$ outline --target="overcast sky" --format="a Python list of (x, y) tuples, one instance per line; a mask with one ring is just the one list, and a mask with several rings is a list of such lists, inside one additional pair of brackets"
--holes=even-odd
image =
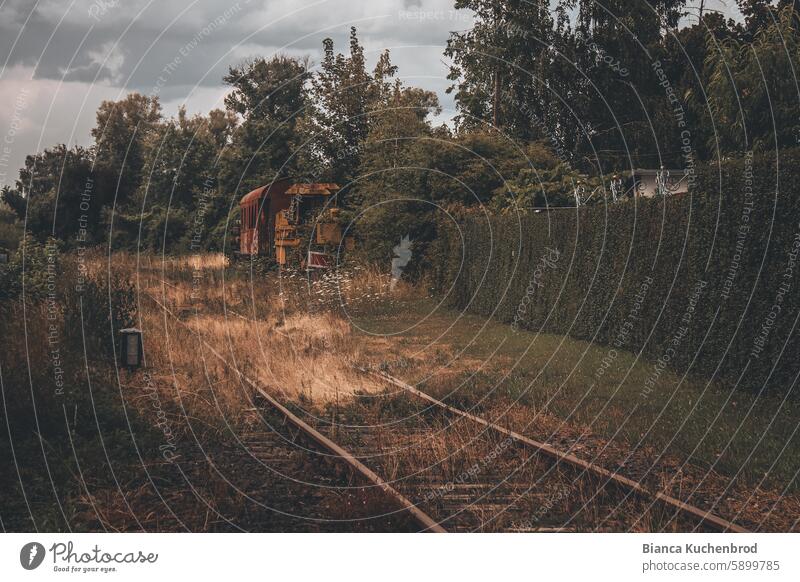
[(103, 99), (118, 99), (131, 91), (160, 95), (165, 115), (173, 115), (182, 104), (192, 113), (204, 113), (222, 104), (226, 89), (220, 82), (229, 65), (255, 55), (268, 57), (277, 53), (309, 57), (318, 64), (323, 38), (331, 36), (340, 50), (346, 51), (349, 26), (356, 26), (370, 62), (387, 47), (405, 82), (437, 91), (444, 109), (442, 118), (452, 118), (452, 97), (445, 95), (447, 66), (442, 54), (450, 31), (470, 28), (471, 13), (453, 10), (452, 0), (0, 0), (0, 173), (0, 185), (13, 183), (26, 155), (60, 143), (88, 145), (97, 107)]

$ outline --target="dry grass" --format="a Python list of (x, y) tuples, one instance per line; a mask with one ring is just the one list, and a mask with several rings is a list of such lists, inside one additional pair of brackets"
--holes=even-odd
[[(418, 377), (438, 369), (426, 386), (434, 393), (446, 393), (485, 363), (477, 354), (458, 354), (456, 346), (436, 340), (441, 330), (428, 325), (415, 328), (414, 335), (374, 337), (357, 330), (348, 318), (355, 314), (401, 311), (419, 292), (402, 281), (393, 284), (389, 276), (376, 270), (362, 269), (326, 273), (312, 280), (297, 271), (256, 275), (245, 266), (230, 266), (220, 255), (180, 258), (161, 258), (114, 255), (114, 268), (129, 271), (140, 292), (138, 325), (143, 329), (149, 379), (146, 383), (140, 374), (123, 375), (126, 399), (145, 418), (155, 419), (153, 391), (177, 438), (207, 447), (218, 446), (223, 433), (243, 434), (256, 423), (252, 390), (240, 381), (237, 372), (260, 383), (282, 400), (292, 400), (304, 409), (317, 411), (322, 419), (354, 409), (364, 397), (373, 403), (384, 398), (382, 385), (353, 370), (353, 363), (389, 369), (393, 373)], [(437, 483), (452, 482), (490, 454), (496, 441), (475, 440), (474, 427), (465, 425), (443, 426), (440, 419), (433, 419), (409, 433), (389, 427), (372, 432), (382, 456), (378, 472), (390, 479), (403, 479), (417, 471), (426, 469)], [(579, 426), (576, 434), (567, 434), (563, 423), (545, 412), (500, 398), (482, 413), (529, 433), (531, 417), (537, 419), (545, 440), (564, 436), (562, 447), (593, 457), (599, 449), (607, 452), (600, 460), (611, 466), (628, 456), (627, 448), (611, 449), (602, 439), (587, 440)], [(577, 512), (583, 513), (581, 529), (597, 521), (590, 513), (600, 509), (592, 500), (593, 489), (585, 483), (573, 484), (570, 476), (555, 476), (521, 498), (520, 504), (532, 504), (516, 516), (536, 512), (536, 506), (553, 506), (535, 527), (565, 523)], [(638, 507), (624, 506), (623, 514), (600, 518), (611, 529), (624, 529), (630, 523), (645, 531), (654, 526)], [(489, 482), (501, 480), (515, 470), (520, 457), (509, 450), (506, 459), (487, 465), (479, 480)], [(124, 527), (124, 513), (110, 501), (103, 504), (101, 522), (113, 527)], [(518, 482), (535, 481), (544, 470), (534, 462)], [(488, 529), (513, 529), (514, 516), (510, 514)], [(214, 504), (234, 495), (227, 492), (217, 494), (210, 484), (207, 496)], [(332, 438), (357, 449), (359, 445), (345, 431)], [(191, 529), (207, 529), (208, 516), (195, 515)], [(108, 263), (107, 257), (95, 257), (89, 269), (105, 269)], [(492, 512), (491, 504), (475, 506), (474, 513)], [(644, 467), (654, 467), (654, 458), (638, 459)], [(101, 495), (86, 498), (86, 507), (100, 500)], [(372, 413), (358, 413), (355, 424)], [(465, 395), (463, 405), (468, 406), (472, 395)], [(636, 472), (629, 459), (625, 470)], [(365, 396), (353, 399), (355, 391)]]
[[(245, 501), (242, 493), (224, 485), (228, 478), (262, 497), (266, 507), (277, 501), (287, 513), (311, 504), (321, 507), (320, 513), (345, 519), (364, 514), (365, 527), (387, 527), (366, 518), (386, 512), (384, 496), (367, 491), (350, 494), (280, 482), (271, 474), (252, 479), (260, 465), (240, 438), (264, 430), (263, 408), (256, 411), (252, 389), (240, 381), (239, 372), (260, 383), (281, 399), (303, 404), (345, 401), (355, 389), (370, 391), (378, 387), (355, 374), (349, 361), (363, 359), (363, 343), (348, 321), (335, 313), (341, 299), (356, 303), (381, 291), (386, 296), (387, 278), (378, 274), (339, 273), (312, 281), (292, 272), (257, 275), (243, 265), (229, 265), (222, 255), (170, 258), (119, 253), (110, 257), (97, 249), (81, 256), (65, 255), (65, 273), (72, 277), (60, 281), (60, 288), (75, 289), (79, 263), (83, 274), (105, 282), (111, 273), (129, 278), (137, 294), (136, 326), (143, 330), (146, 367), (132, 372), (115, 367), (112, 350), (105, 354), (91, 348), (97, 342), (108, 348), (115, 339), (108, 324), (83, 329), (78, 325), (59, 337), (65, 382), (76, 395), (87, 395), (87, 374), (91, 374), (92, 405), (69, 406), (69, 426), (65, 426), (63, 396), (55, 399), (46, 304), (30, 304), (23, 319), (20, 305), (10, 302), (3, 314), (8, 333), (4, 337), (3, 380), (6, 393), (27, 416), (16, 414), (24, 434), (33, 404), (29, 394), (31, 376), (42, 398), (36, 398), (37, 419), (48, 426), (69, 428), (71, 437), (58, 433), (58, 443), (77, 443), (81, 472), (63, 459), (70, 451), (53, 448), (50, 473), (37, 461), (39, 442), (20, 452), (31, 461), (26, 469), (25, 492), (47, 511), (37, 512), (36, 526), (54, 530), (62, 528), (85, 530), (226, 531), (241, 526), (262, 530), (295, 528), (303, 531), (323, 527), (302, 521), (273, 521), (272, 513)], [(313, 457), (288, 444), (282, 454), (298, 456), (291, 464), (301, 480), (331, 484), (338, 468), (316, 465)], [(51, 487), (43, 477), (56, 471), (56, 479), (69, 495), (67, 515), (60, 515), (48, 495)], [(83, 309), (102, 315), (109, 310), (103, 287), (100, 293), (84, 296)], [(27, 527), (22, 496), (15, 491), (12, 498), (20, 509), (16, 527)], [(344, 475), (341, 486), (346, 489), (353, 477)], [(115, 482), (108, 476), (109, 463), (113, 463)], [(13, 474), (2, 483), (14, 485)], [(90, 351), (84, 359), (83, 345)]]
[[(205, 267), (189, 262), (170, 262), (169, 267), (140, 270), (142, 288), (162, 301), (180, 321), (151, 301), (142, 301), (142, 326), (145, 331), (151, 367), (174, 370), (172, 390), (202, 418), (223, 417), (234, 425), (246, 422), (252, 394), (234, 379), (235, 375), (211, 353), (211, 347), (246, 376), (256, 380), (283, 399), (291, 399), (321, 412), (345, 410), (352, 405), (354, 392), (374, 394), (384, 387), (354, 371), (351, 363), (377, 363), (386, 357), (373, 340), (356, 332), (337, 308), (343, 306), (345, 317), (352, 312), (390, 310), (417, 292), (402, 281), (392, 286), (389, 276), (367, 269), (326, 274), (313, 281), (298, 273), (286, 272), (258, 278), (247, 273), (234, 275), (220, 261), (208, 260)], [(474, 427), (463, 425), (431, 427), (407, 439), (391, 428), (379, 432), (377, 439), (385, 448), (379, 472), (390, 480), (403, 479), (412, 471), (431, 469), (436, 480), (445, 483), (456, 479), (478, 461), (490, 454), (495, 442), (475, 441)], [(548, 498), (564, 488), (569, 476), (543, 485), (527, 502)], [(592, 492), (580, 487), (563, 502), (578, 510)], [(421, 354), (408, 353), (410, 362), (420, 358), (428, 364), (450, 360), (445, 352)], [(483, 480), (503, 479), (514, 466), (512, 461), (502, 466), (493, 466)], [(559, 507), (551, 518), (557, 524), (570, 516), (568, 507)], [(460, 373), (481, 363), (464, 358), (459, 361)], [(506, 518), (492, 521), (491, 530), (511, 527)], [(532, 465), (527, 476), (532, 478), (542, 468)], [(347, 434), (333, 434), (333, 438), (347, 440)], [(475, 511), (492, 511), (478, 506)]]
[[(370, 275), (356, 285), (346, 284), (352, 278), (341, 274), (309, 282), (297, 273), (255, 275), (244, 265), (230, 266), (222, 255), (171, 258), (140, 256), (122, 253), (111, 258), (96, 253), (86, 260), (89, 272), (104, 273), (110, 267), (129, 274), (138, 291), (138, 326), (143, 330), (146, 370), (132, 373), (120, 371), (126, 405), (137, 412), (137, 416), (156, 428), (155, 441), (144, 454), (155, 453), (147, 463), (150, 473), (161, 475), (162, 487), (157, 492), (137, 475), (120, 490), (100, 488), (83, 492), (77, 497), (78, 518), (91, 529), (170, 531), (174, 530), (211, 531), (230, 526), (220, 521), (223, 514), (246, 525), (242, 494), (214, 484), (218, 457), (229, 464), (224, 473), (248, 475), (257, 468), (238, 438), (263, 426), (255, 410), (253, 390), (239, 379), (238, 372), (264, 386), (282, 400), (293, 400), (301, 404), (336, 402), (347, 399), (354, 390), (373, 390), (379, 387), (360, 378), (348, 362), (363, 358), (361, 342), (348, 322), (333, 312), (341, 296), (356, 301), (380, 287), (380, 277)], [(159, 458), (160, 431), (168, 426), (170, 442), (175, 442), (181, 470), (189, 474), (193, 489), (189, 497), (183, 487), (165, 487), (166, 482), (183, 480), (173, 465)], [(339, 507), (331, 501), (327, 513), (352, 510)], [(291, 512), (293, 496), (287, 495), (282, 501)], [(259, 529), (274, 527), (257, 520)], [(296, 495), (310, 495), (310, 491), (298, 489)], [(356, 503), (363, 511), (364, 500), (359, 498)], [(372, 504), (386, 502), (380, 495)], [(291, 526), (281, 523), (274, 526), (279, 529)]]
[[(233, 368), (266, 386), (279, 396), (311, 402), (333, 401), (348, 397), (356, 391), (371, 391), (379, 388), (375, 383), (354, 371), (351, 362), (364, 360), (364, 340), (353, 332), (352, 325), (335, 311), (338, 304), (352, 305), (404, 297), (414, 290), (402, 281), (392, 288), (389, 277), (367, 269), (328, 274), (312, 282), (294, 271), (260, 276), (228, 268), (224, 258), (218, 255), (158, 260), (121, 254), (113, 259), (116, 266), (133, 269), (140, 292), (140, 326), (143, 330), (148, 367), (161, 372), (162, 385), (182, 406), (186, 400), (202, 408), (201, 417), (216, 416), (237, 420), (241, 411), (251, 407), (251, 394), (236, 380), (237, 375), (213, 354), (212, 347)], [(153, 297), (167, 309), (153, 302)]]
[[(443, 316), (428, 317), (427, 303), (418, 312), (409, 308), (418, 292), (402, 281), (393, 286), (388, 274), (361, 268), (323, 274), (311, 281), (298, 271), (257, 275), (244, 266), (230, 266), (221, 255), (178, 258), (94, 254), (86, 261), (90, 273), (103, 274), (112, 269), (128, 273), (139, 291), (138, 325), (144, 332), (148, 374), (120, 372), (124, 399), (146, 423), (158, 428), (160, 414), (165, 417), (185, 458), (193, 459), (199, 477), (212, 474), (206, 465), (205, 452), (220, 447), (227, 435), (245, 433), (258, 422), (251, 389), (239, 381), (237, 371), (261, 383), (281, 400), (291, 400), (323, 419), (355, 414), (349, 421), (357, 424), (372, 413), (353, 409), (363, 399), (374, 404), (384, 399), (383, 387), (353, 370), (352, 363), (385, 369), (410, 381), (427, 377), (426, 390), (464, 409), (479, 403), (478, 412), (514, 429), (647, 481), (651, 487), (681, 495), (699, 486), (691, 499), (704, 506), (724, 492), (719, 511), (772, 531), (787, 531), (797, 511), (797, 498), (729, 483), (723, 476), (680, 461), (680, 455), (659, 455), (663, 448), (643, 447), (632, 453), (629, 441), (603, 439), (593, 424), (573, 415), (567, 423), (549, 401), (561, 378), (544, 365), (540, 399), (531, 388), (522, 399), (515, 383), (493, 391), (493, 380), (513, 366), (521, 338), (507, 338), (506, 330), (492, 323), (483, 331), (484, 320), (467, 316), (458, 324)], [(474, 427), (444, 427), (431, 417), (409, 433), (391, 426), (372, 432), (382, 456), (378, 472), (390, 479), (402, 479), (420, 468), (434, 468), (432, 474), (438, 482), (451, 482), (492, 451), (494, 441), (467, 447), (474, 439)], [(122, 497), (99, 487), (82, 496), (85, 513), (97, 514), (99, 527), (130, 528), (129, 503), (136, 512), (149, 503), (154, 530), (166, 527), (153, 495), (142, 488), (138, 475), (122, 488), (129, 493)], [(570, 486), (568, 477), (543, 484), (525, 503), (531, 503), (528, 513), (536, 513), (536, 506), (554, 507), (541, 517), (556, 527), (591, 499), (592, 487)], [(234, 515), (243, 509), (224, 505), (237, 496), (209, 480), (199, 485), (210, 504)], [(28, 326), (28, 343), (39, 348), (32, 361), (47, 361), (45, 326)], [(482, 480), (503, 479), (519, 462), (512, 454), (507, 463), (490, 465)], [(212, 529), (214, 516), (194, 514), (190, 502), (184, 512), (192, 530)], [(158, 464), (161, 435), (157, 429), (144, 450)], [(344, 430), (333, 439), (357, 449), (362, 436)], [(12, 317), (9, 337), (24, 335), (20, 318)], [(635, 527), (646, 531), (654, 526), (646, 515)], [(629, 516), (609, 524), (613, 530), (632, 522)], [(354, 320), (366, 329), (361, 331), (349, 318), (362, 312), (369, 316)], [(251, 469), (243, 457), (232, 472)], [(25, 354), (11, 344), (8, 353), (22, 359)], [(568, 392), (559, 395), (557, 403), (570, 402)], [(616, 422), (613, 407), (605, 414), (609, 422)], [(529, 479), (536, 479), (540, 470), (532, 465)], [(28, 314), (45, 323), (44, 312)], [(586, 511), (597, 511), (599, 506), (590, 503)], [(393, 406), (401, 406), (407, 399), (398, 398)], [(178, 500), (184, 492), (169, 490)], [(352, 398), (355, 391), (365, 394), (362, 398)]]

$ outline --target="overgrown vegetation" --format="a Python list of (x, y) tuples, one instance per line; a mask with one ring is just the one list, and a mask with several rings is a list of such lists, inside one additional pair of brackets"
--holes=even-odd
[(799, 150), (787, 150), (778, 157), (762, 155), (698, 169), (698, 187), (704, 194), (664, 199), (638, 200), (616, 205), (569, 210), (531, 216), (467, 217), (458, 229), (443, 220), (436, 245), (434, 285), (455, 306), (527, 329), (562, 334), (645, 355), (653, 362), (656, 377), (664, 367), (703, 377), (721, 379), (742, 390), (775, 392), (789, 396), (793, 393), (800, 366), (792, 355), (800, 346), (794, 323), (800, 310), (798, 255), (800, 251), (800, 215), (797, 204)]
[[(436, 309), (436, 301), (412, 299), (390, 313), (364, 313), (354, 323), (374, 338), (380, 349), (366, 350), (362, 366), (387, 372), (448, 403), (565, 450), (574, 447), (575, 454), (684, 499), (697, 495), (699, 503), (717, 502), (720, 515), (737, 515), (767, 531), (787, 531), (795, 525), (799, 483), (795, 479), (800, 463), (797, 447), (800, 437), (796, 430), (800, 404), (775, 393), (758, 394), (745, 390), (734, 390), (720, 382), (683, 376), (681, 372), (666, 369), (658, 376), (647, 399), (642, 396), (643, 385), (653, 376), (653, 360), (621, 347), (616, 348), (537, 330), (515, 329), (504, 323), (452, 309)], [(410, 401), (400, 396), (397, 404)]]
[(134, 323), (133, 289), (126, 275), (115, 269), (106, 274), (102, 269), (83, 270), (75, 256), (63, 255), (53, 239), (42, 245), (28, 236), (6, 265), (0, 265), (0, 328), (0, 379), (2, 383), (2, 410), (7, 438), (0, 440), (0, 454), (4, 467), (0, 484), (4, 492), (3, 529), (63, 530), (71, 526), (78, 498), (84, 494), (88, 479), (92, 486), (126, 478), (137, 455), (136, 446), (147, 447), (155, 432), (139, 418), (127, 416), (117, 385), (114, 351), (116, 330)]
[[(3, 411), (11, 439), (0, 444), (4, 467), (0, 488), (11, 493), (13, 512), (2, 514), (2, 528), (59, 530), (91, 522), (96, 529), (132, 522), (127, 517), (74, 520), (76, 513), (96, 510), (95, 491), (108, 493), (105, 507), (130, 508), (126, 492), (114, 498), (113, 488), (148, 489), (139, 465), (175, 486), (183, 473), (160, 456), (166, 434), (157, 413), (175, 421), (175, 433), (203, 443), (224, 441), (230, 427), (248, 426), (252, 397), (203, 349), (232, 350), (242, 370), (302, 400), (337, 398), (359, 381), (346, 364), (364, 355), (349, 326), (329, 313), (345, 297), (350, 314), (385, 314), (404, 307), (387, 301), (388, 269), (402, 240), (410, 241), (402, 278), (428, 281), (451, 306), (510, 324), (510, 329), (565, 335), (576, 353), (590, 341), (593, 358), (584, 379), (600, 380), (607, 400), (617, 395), (609, 378), (620, 362), (650, 361), (626, 385), (624, 395), (651, 418), (672, 405), (666, 435), (685, 413), (709, 417), (728, 405), (719, 392), (699, 408), (693, 392), (665, 401), (664, 385), (684, 386), (679, 375), (720, 381), (725, 390), (746, 392), (749, 409), (724, 418), (771, 425), (779, 410), (781, 431), (793, 420), (798, 349), (800, 212), (797, 208), (800, 104), (793, 72), (800, 70), (798, 15), (795, 1), (740, 0), (745, 22), (726, 21), (716, 12), (687, 16), (684, 0), (644, 2), (457, 0), (455, 6), (474, 11), (476, 26), (452, 34), (446, 49), (458, 114), (452, 126), (434, 121), (442, 111), (435, 93), (403, 83), (387, 49), (370, 65), (354, 28), (344, 55), (326, 38), (321, 64), (283, 55), (233, 64), (222, 80), (230, 90), (223, 109), (164, 118), (158, 96), (134, 94), (100, 104), (90, 148), (58, 144), (28, 156), (15, 184), (3, 188), (0, 206), (0, 252), (13, 251), (0, 269), (0, 373)], [(299, 181), (339, 183), (340, 221), (359, 242), (344, 278), (327, 277), (308, 286), (290, 271), (275, 287), (258, 285), (271, 266), (255, 263), (229, 269), (219, 254), (205, 257), (215, 264), (191, 265), (179, 256), (202, 251), (229, 251), (238, 202), (249, 190), (288, 175)], [(686, 168), (693, 188), (689, 196), (606, 204), (611, 176), (640, 167)], [(165, 373), (150, 384), (117, 368), (113, 361), (117, 330), (135, 323), (154, 331), (146, 341), (148, 365)], [(569, 405), (585, 394), (566, 368), (549, 377), (545, 366), (510, 377), (503, 396), (543, 407), (551, 395), (527, 390), (563, 381)], [(764, 461), (779, 463), (778, 475), (789, 483), (798, 463), (777, 450), (794, 436), (763, 437), (770, 452), (747, 470), (770, 472)], [(723, 462), (736, 471), (762, 434), (736, 435), (702, 450), (707, 463), (715, 446), (733, 442)], [(182, 327), (136, 295), (131, 274), (143, 275), (139, 288), (155, 294), (188, 325)], [(577, 184), (597, 192), (590, 207), (574, 209)], [(758, 409), (761, 396), (794, 402), (790, 407)], [(209, 497), (221, 503), (229, 491), (209, 477)], [(309, 314), (308, 289), (328, 297)], [(604, 414), (603, 403), (583, 409), (584, 419)], [(383, 273), (357, 271), (359, 262), (383, 265)], [(129, 251), (149, 251), (145, 269)], [(153, 267), (153, 250), (174, 256)], [(192, 528), (209, 529), (207, 521), (193, 514)]]
[[(89, 530), (228, 531), (240, 527), (312, 530), (329, 526), (300, 518), (279, 523), (273, 512), (248, 501), (226, 481), (254, 460), (241, 445), (241, 435), (264, 429), (261, 416), (255, 413), (253, 389), (238, 379), (237, 370), (283, 397), (316, 404), (349, 396), (354, 390), (370, 388), (348, 364), (361, 356), (361, 344), (346, 321), (332, 314), (342, 295), (352, 300), (388, 287), (388, 276), (371, 273), (313, 281), (310, 289), (298, 273), (269, 274), (270, 284), (261, 284), (267, 276), (259, 273), (256, 286), (248, 273), (229, 266), (221, 254), (163, 259), (117, 252), (110, 259), (97, 252), (62, 253), (54, 239), (42, 244), (28, 237), (7, 265), (0, 265), (0, 288), (8, 292), (0, 304), (0, 393), (0, 413), (10, 438), (0, 440), (0, 459), (9, 470), (0, 475), (3, 497), (1, 521), (5, 530)], [(129, 371), (115, 363), (119, 329), (135, 325), (144, 331), (145, 369)], [(329, 500), (328, 517), (344, 512), (381, 511), (381, 496), (357, 491), (345, 494), (357, 507), (334, 507), (338, 493)], [(270, 490), (263, 483), (237, 483), (251, 494)], [(297, 510), (291, 495), (276, 501), (289, 513)], [(297, 487), (296, 495), (313, 495), (315, 487)], [(301, 457), (297, 462), (298, 471), (308, 471)]]

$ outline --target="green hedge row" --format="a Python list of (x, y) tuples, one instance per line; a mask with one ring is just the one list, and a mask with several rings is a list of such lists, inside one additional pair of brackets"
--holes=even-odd
[(692, 195), (663, 199), (637, 200), (610, 206), (598, 206), (521, 216), (491, 216), (474, 213), (456, 222), (442, 222), (431, 253), (433, 287), (455, 308), (486, 315), (522, 328), (567, 335), (644, 354), (650, 360), (690, 374), (716, 378), (751, 390), (791, 388), (800, 367), (797, 322), (800, 305), (800, 204), (800, 150), (785, 150), (779, 154), (751, 156), (697, 168)]

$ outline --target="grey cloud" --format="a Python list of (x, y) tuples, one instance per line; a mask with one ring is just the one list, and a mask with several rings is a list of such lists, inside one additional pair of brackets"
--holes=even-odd
[[(218, 1), (148, 3), (144, 0), (124, 2), (117, 0), (84, 0), (66, 13), (55, 3), (41, 5), (31, 14), (25, 3), (17, 2), (3, 8), (0, 24), (0, 54), (9, 57), (9, 65), (34, 66), (36, 78), (108, 83), (132, 90), (148, 91), (162, 75), (164, 67), (178, 60), (180, 64), (170, 72), (168, 84), (218, 86), (228, 67), (245, 56), (283, 52), (319, 57), (322, 39), (330, 35), (340, 48), (345, 48), (350, 24), (354, 20), (366, 47), (376, 53), (385, 46), (427, 44), (444, 45), (450, 28), (463, 27), (463, 22), (452, 22), (446, 18), (428, 19), (408, 18), (407, 11), (440, 10), (449, 5), (446, 0), (387, 0), (371, 9), (351, 9), (355, 5), (333, 1), (287, 16), (297, 5), (290, 2)], [(16, 33), (27, 19), (19, 42), (11, 49)], [(98, 57), (114, 47), (110, 62)], [(89, 17), (90, 9), (105, 7), (95, 18)], [(336, 6), (350, 7), (337, 13)]]

